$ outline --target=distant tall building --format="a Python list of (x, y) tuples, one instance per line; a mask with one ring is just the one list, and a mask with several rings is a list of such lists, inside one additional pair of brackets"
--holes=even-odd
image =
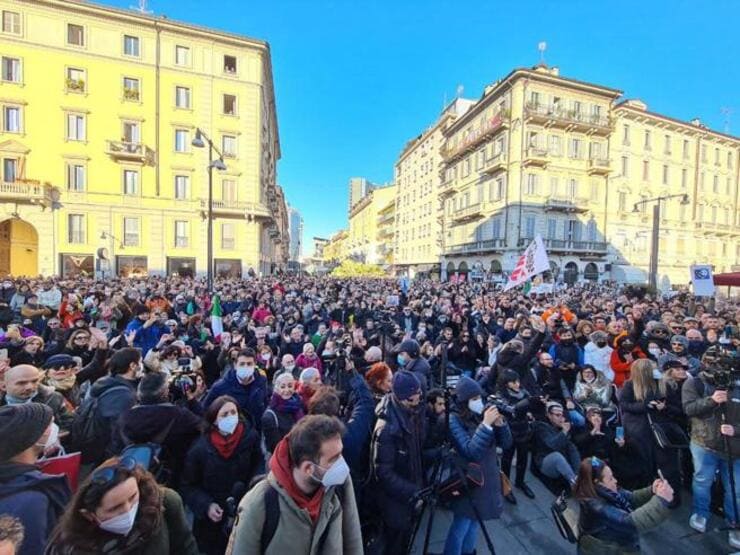
[(377, 187), (365, 178), (361, 177), (352, 177), (349, 182), (349, 212), (361, 200)]
[(290, 239), (289, 246), (289, 260), (292, 262), (298, 262), (302, 255), (302, 249), (303, 223), (303, 219), (299, 211), (293, 207), (289, 207), (288, 210), (289, 235)]

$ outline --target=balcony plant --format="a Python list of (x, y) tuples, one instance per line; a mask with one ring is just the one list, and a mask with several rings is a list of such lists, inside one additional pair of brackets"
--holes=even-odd
[(140, 94), (138, 89), (130, 88), (124, 88), (123, 93), (123, 95), (124, 99), (138, 101), (140, 97)]
[(66, 81), (66, 86), (68, 90), (84, 92), (85, 88), (85, 81), (81, 79), (77, 79), (67, 78)]

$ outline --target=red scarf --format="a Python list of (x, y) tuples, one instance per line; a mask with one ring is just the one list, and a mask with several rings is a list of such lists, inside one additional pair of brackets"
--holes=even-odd
[(240, 421), (233, 433), (227, 436), (222, 435), (217, 429), (213, 429), (210, 434), (210, 440), (214, 447), (223, 458), (228, 459), (231, 457), (240, 441), (245, 431), (245, 425)]
[(269, 463), (270, 469), (279, 485), (283, 487), (299, 508), (307, 511), (314, 525), (317, 523), (320, 511), (324, 493), (324, 487), (319, 487), (310, 497), (301, 491), (295, 482), (293, 476), (288, 443), (288, 437), (286, 436), (277, 444)]

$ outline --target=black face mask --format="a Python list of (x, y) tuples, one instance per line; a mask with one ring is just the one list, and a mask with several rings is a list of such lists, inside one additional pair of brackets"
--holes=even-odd
[(600, 348), (604, 348), (607, 344), (607, 342), (605, 341), (599, 341), (595, 342), (596, 346)]
[(566, 339), (561, 339), (561, 343), (565, 345), (570, 345), (574, 343), (574, 339), (572, 338), (564, 338)]

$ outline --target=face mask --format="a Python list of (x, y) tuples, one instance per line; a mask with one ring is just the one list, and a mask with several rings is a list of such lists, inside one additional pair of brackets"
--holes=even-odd
[(399, 367), (401, 367), (405, 366), (406, 362), (405, 358), (400, 354), (398, 354), (397, 357), (397, 363)]
[(98, 525), (101, 529), (113, 534), (125, 536), (130, 532), (134, 525), (138, 510), (139, 503), (138, 502), (127, 512), (104, 521), (99, 522)]
[(606, 341), (598, 341), (594, 344), (599, 348), (603, 348), (606, 347), (607, 343)]
[(649, 350), (650, 354), (651, 354), (655, 357), (656, 357), (660, 356), (661, 352), (660, 349), (654, 348), (650, 349)]
[(271, 357), (269, 354), (262, 354), (261, 357), (262, 360), (265, 361), (269, 361)]
[(19, 405), (26, 404), (32, 402), (33, 396), (26, 399), (19, 398), (7, 393), (6, 394), (5, 398), (8, 405)]
[(470, 411), (476, 414), (482, 414), (484, 407), (484, 402), (480, 399), (472, 400), (472, 399), (468, 401), (468, 407)]
[(232, 434), (236, 428), (238, 424), (238, 415), (230, 415), (217, 420), (217, 426), (219, 431), (227, 435)]
[(574, 341), (573, 338), (564, 338), (566, 339), (561, 339), (561, 343), (562, 343), (565, 345), (569, 345), (573, 344)]
[(237, 378), (241, 381), (247, 380), (253, 376), (255, 370), (253, 366), (248, 366), (246, 367), (237, 367), (236, 372)]
[(320, 482), (324, 488), (328, 488), (332, 486), (338, 486), (344, 484), (350, 472), (348, 465), (342, 456), (338, 460), (333, 463), (325, 473), (321, 480), (314, 479)]
[(51, 429), (47, 439), (44, 444), (35, 443), (39, 446), (43, 446), (45, 450), (57, 445), (59, 436), (59, 427), (56, 423), (52, 422), (51, 425)]
[(653, 378), (657, 380), (661, 379), (662, 375), (661, 371), (659, 369), (655, 368), (652, 370)]

